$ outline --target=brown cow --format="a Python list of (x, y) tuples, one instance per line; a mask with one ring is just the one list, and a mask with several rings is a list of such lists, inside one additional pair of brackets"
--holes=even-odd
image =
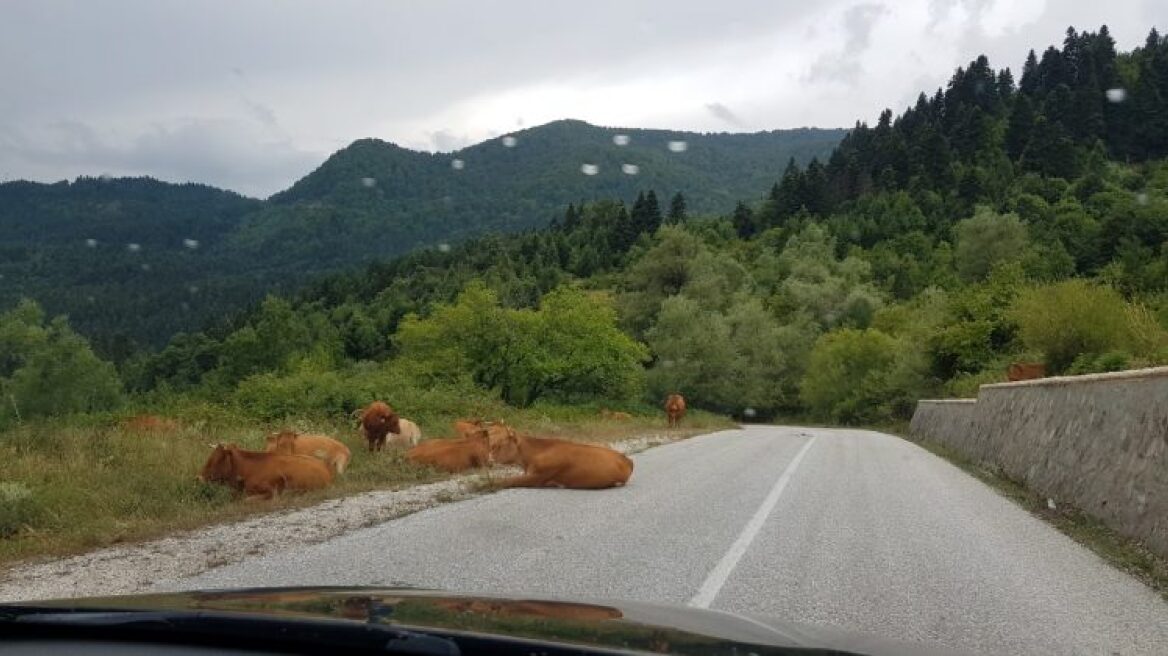
[(1037, 379), (1046, 377), (1046, 369), (1044, 364), (1040, 362), (1031, 362), (1029, 363), (1013, 363), (1008, 366), (1007, 371), (1007, 377), (1009, 382)]
[(582, 444), (556, 439), (522, 436), (509, 429), (503, 436), (490, 436), (491, 461), (503, 464), (518, 464), (524, 467), (525, 473), (501, 483), (501, 487), (554, 487), (578, 489), (597, 489), (623, 486), (632, 474), (633, 462), (627, 456), (604, 446)]
[(451, 473), (487, 466), (490, 462), (488, 432), (486, 428), (480, 427), (475, 434), (457, 439), (433, 439), (421, 443), (406, 452), (405, 457), (415, 464), (432, 466)]
[(486, 423), (478, 417), (473, 419), (463, 419), (453, 422), (453, 426), (455, 433), (463, 437), (467, 437), (474, 436)]
[(338, 474), (343, 473), (351, 458), (351, 452), (348, 447), (336, 439), (323, 435), (304, 435), (288, 430), (267, 435), (265, 450), (270, 453), (277, 453), (287, 455), (305, 455), (314, 457), (321, 460)]
[(674, 393), (669, 395), (665, 401), (664, 408), (667, 415), (667, 422), (669, 427), (677, 427), (686, 412), (686, 403), (683, 397), (679, 394)]
[(399, 434), (401, 430), (399, 417), (388, 404), (380, 401), (374, 401), (361, 413), (361, 429), (367, 441), (369, 451), (379, 451), (385, 446), (387, 433)]
[(309, 490), (327, 487), (333, 480), (333, 471), (317, 458), (301, 455), (288, 455), (244, 450), (233, 444), (212, 445), (214, 449), (197, 477), (199, 481), (225, 484), (245, 494), (247, 500), (262, 498), (270, 499), (285, 490)]

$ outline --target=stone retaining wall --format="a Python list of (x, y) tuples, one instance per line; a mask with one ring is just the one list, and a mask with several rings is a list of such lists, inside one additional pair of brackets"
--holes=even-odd
[(919, 401), (910, 429), (913, 436), (941, 443), (972, 459), (1000, 467), (1006, 475), (1042, 495), (1078, 507), (1123, 534), (1138, 538), (1159, 554), (1168, 558), (1168, 366), (1151, 369), (987, 385), (980, 386), (977, 400)]

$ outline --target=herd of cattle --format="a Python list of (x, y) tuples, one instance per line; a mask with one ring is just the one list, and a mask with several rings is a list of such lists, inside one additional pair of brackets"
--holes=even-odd
[[(422, 440), (421, 431), (415, 423), (398, 415), (387, 403), (375, 401), (359, 412), (359, 428), (372, 454), (387, 447), (404, 449), (407, 461), (455, 473), (497, 464), (522, 466), (523, 473), (499, 483), (501, 487), (597, 489), (624, 486), (633, 472), (633, 462), (623, 454), (605, 446), (523, 435), (504, 422), (467, 419), (454, 422), (453, 427), (459, 438)], [(330, 436), (284, 431), (268, 435), (264, 451), (245, 450), (234, 444), (216, 444), (198, 476), (199, 481), (226, 485), (243, 493), (247, 499), (269, 499), (286, 490), (312, 490), (330, 486), (337, 475), (343, 474), (352, 457), (349, 447)], [(677, 426), (686, 412), (685, 400), (678, 393), (668, 396), (664, 406), (669, 427)], [(628, 413), (600, 410), (603, 417), (611, 419), (629, 419)]]

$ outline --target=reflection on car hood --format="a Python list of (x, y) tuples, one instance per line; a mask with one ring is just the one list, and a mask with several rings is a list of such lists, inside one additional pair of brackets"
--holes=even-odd
[(18, 605), (84, 611), (110, 610), (211, 611), (275, 617), (383, 624), (424, 631), (460, 634), (473, 633), (612, 649), (681, 654), (768, 653), (768, 647), (823, 649), (870, 655), (959, 654), (935, 647), (893, 641), (826, 628), (691, 608), (635, 602), (592, 601), (585, 603), (544, 598), (510, 598), (476, 595), (472, 596), (405, 588), (331, 588), (308, 587), (224, 590), (27, 602)]

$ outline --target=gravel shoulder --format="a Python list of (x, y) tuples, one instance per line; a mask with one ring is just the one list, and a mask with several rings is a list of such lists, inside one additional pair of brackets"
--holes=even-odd
[[(288, 549), (320, 543), (358, 529), (369, 527), (441, 504), (489, 493), (481, 490), (486, 475), (477, 473), (397, 490), (382, 490), (326, 501), (310, 507), (267, 514), (241, 521), (214, 525), (145, 542), (106, 548), (65, 558), (16, 565), (0, 575), (0, 602), (138, 593), (149, 589), (158, 581), (192, 577), (210, 569)], [(608, 445), (625, 453), (634, 453), (662, 444), (684, 439), (684, 435), (641, 435)], [(514, 473), (508, 468), (496, 468), (489, 473), (494, 478)]]

